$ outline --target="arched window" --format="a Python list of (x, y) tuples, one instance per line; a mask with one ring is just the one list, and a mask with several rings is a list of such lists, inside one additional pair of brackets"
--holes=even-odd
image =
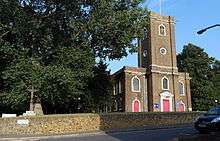
[(114, 95), (118, 95), (118, 94), (122, 93), (122, 89), (121, 80), (118, 80), (115, 84), (114, 91), (115, 89)]
[(160, 24), (159, 27), (159, 35), (164, 36), (166, 36), (166, 27), (162, 24)]
[(114, 86), (113, 89), (113, 95), (116, 95), (116, 86)]
[(119, 79), (118, 86), (119, 90), (119, 94), (122, 93), (121, 81)]
[(113, 109), (114, 111), (118, 111), (118, 104), (117, 100), (114, 100), (113, 105)]
[(162, 80), (162, 89), (164, 90), (168, 90), (169, 88), (169, 81), (167, 77), (163, 77)]
[(179, 94), (181, 95), (185, 95), (184, 92), (184, 84), (181, 82), (179, 82)]
[(119, 90), (118, 86), (119, 87), (117, 82), (115, 85), (115, 95), (118, 95), (118, 88)]
[(131, 83), (132, 81), (132, 91), (135, 92), (140, 92), (140, 79), (136, 76), (133, 77)]

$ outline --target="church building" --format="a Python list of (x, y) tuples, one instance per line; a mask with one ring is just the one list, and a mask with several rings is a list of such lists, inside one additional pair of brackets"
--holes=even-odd
[(175, 112), (192, 111), (191, 99), (190, 86), (190, 80), (189, 73), (185, 72), (178, 72), (176, 56), (175, 37), (175, 25), (174, 18), (170, 16), (162, 16), (158, 14), (151, 12), (150, 14), (149, 21), (146, 26), (146, 37), (139, 43), (138, 60), (138, 67), (131, 67), (125, 66), (113, 74), (112, 75), (114, 82), (114, 90), (113, 107), (113, 111), (128, 112)]

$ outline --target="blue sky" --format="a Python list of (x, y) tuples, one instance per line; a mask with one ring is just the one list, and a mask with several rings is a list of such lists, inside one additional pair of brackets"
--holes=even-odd
[[(183, 46), (189, 43), (192, 43), (204, 49), (210, 56), (214, 57), (220, 61), (220, 27), (216, 27), (208, 30), (201, 35), (196, 34), (197, 31), (206, 27), (216, 24), (220, 24), (220, 0), (161, 0), (162, 5), (161, 6), (162, 15), (167, 15), (174, 16), (176, 23), (176, 49), (179, 54), (182, 50)], [(132, 66), (137, 67), (137, 53), (130, 55), (118, 61), (113, 61), (109, 62), (109, 66), (108, 67), (111, 71), (112, 74), (124, 66)], [(160, 11), (159, 5), (159, 0), (145, 0), (144, 5), (146, 7), (150, 10), (159, 13)]]

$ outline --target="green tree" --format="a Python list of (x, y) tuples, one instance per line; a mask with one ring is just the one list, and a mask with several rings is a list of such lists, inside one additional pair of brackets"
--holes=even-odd
[(190, 43), (187, 45), (185, 45), (182, 51), (177, 57), (177, 64), (180, 71), (189, 72), (191, 78), (191, 90), (192, 102), (193, 110), (206, 110), (215, 105), (215, 99), (214, 86), (212, 82), (212, 78), (213, 76), (211, 68), (211, 65), (213, 61), (213, 58), (209, 57), (207, 53), (204, 52), (204, 50), (197, 46)]
[(51, 65), (42, 65), (39, 60), (37, 60), (26, 58), (17, 58), (13, 65), (8, 66), (6, 70), (2, 71), (2, 77), (5, 85), (1, 96), (3, 100), (3, 105), (8, 106), (9, 111), (25, 111), (27, 108), (30, 95), (28, 91), (33, 85), (38, 91), (39, 95), (42, 99), (43, 106), (45, 113), (67, 113), (76, 112), (78, 105), (74, 105), (75, 101), (80, 102), (76, 100), (80, 97), (83, 101), (83, 96), (88, 90), (88, 81), (92, 76), (92, 70), (95, 63), (94, 56), (90, 52), (85, 49), (77, 48), (64, 48), (59, 51), (56, 59), (54, 59), (55, 64)]
[(113, 89), (112, 82), (110, 74), (110, 71), (107, 71), (107, 64), (106, 64), (102, 61), (101, 61), (94, 67), (93, 72), (94, 70), (94, 76), (91, 80), (89, 84), (89, 89), (90, 87), (91, 94), (93, 98), (93, 111), (98, 112), (108, 112), (111, 106), (112, 102), (112, 95)]
[(212, 65), (213, 77), (212, 81), (214, 85), (215, 89), (216, 100), (218, 100), (217, 103), (219, 103), (220, 101), (220, 91), (219, 93), (220, 87), (220, 61), (219, 60), (215, 60), (213, 64)]
[(136, 37), (140, 37), (144, 24), (146, 24), (148, 15), (147, 11), (139, 7), (141, 0), (134, 0), (130, 2), (123, 0), (80, 0), (76, 1), (70, 0), (61, 1), (57, 0), (1, 0), (0, 3), (0, 62), (1, 66), (0, 73), (0, 83), (1, 88), (0, 92), (1, 102), (0, 100), (1, 110), (6, 110), (10, 112), (22, 112), (27, 109), (30, 96), (27, 89), (34, 85), (35, 88), (38, 89), (37, 95), (41, 98), (45, 113), (68, 113), (80, 111), (88, 111), (91, 105), (92, 97), (88, 88), (88, 81), (93, 75), (93, 68), (95, 64), (95, 56), (104, 59), (119, 59), (127, 55), (128, 51), (135, 48), (131, 41)]
[(146, 25), (148, 12), (138, 6), (141, 2), (141, 0), (134, 0), (130, 2), (126, 0), (80, 0), (76, 1), (68, 0), (63, 1), (45, 0), (4, 0), (0, 2), (1, 16), (1, 23), (9, 28), (5, 32), (11, 32), (10, 41), (15, 40), (22, 45), (20, 49), (27, 48), (30, 54), (30, 55), (39, 57), (46, 63), (50, 62), (55, 53), (56, 49), (71, 44), (74, 46), (86, 46), (91, 48), (96, 56), (103, 58), (115, 59), (119, 59), (122, 57), (127, 55), (127, 49), (133, 49), (135, 44), (132, 44), (132, 40), (137, 37), (140, 37), (144, 25)]

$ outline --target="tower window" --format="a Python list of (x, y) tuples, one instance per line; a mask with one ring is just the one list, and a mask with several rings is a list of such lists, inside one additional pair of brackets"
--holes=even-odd
[(162, 89), (164, 90), (168, 90), (169, 88), (169, 82), (168, 78), (164, 77), (162, 79)]
[(167, 52), (166, 48), (160, 48), (160, 54), (165, 55)]
[(181, 95), (185, 95), (184, 92), (184, 84), (180, 82), (179, 83), (179, 94)]
[(134, 78), (133, 76), (131, 83), (132, 81), (132, 91), (135, 92), (140, 92), (140, 80), (136, 75)]
[(160, 25), (159, 26), (159, 35), (164, 36), (166, 36), (166, 27), (162, 24)]

